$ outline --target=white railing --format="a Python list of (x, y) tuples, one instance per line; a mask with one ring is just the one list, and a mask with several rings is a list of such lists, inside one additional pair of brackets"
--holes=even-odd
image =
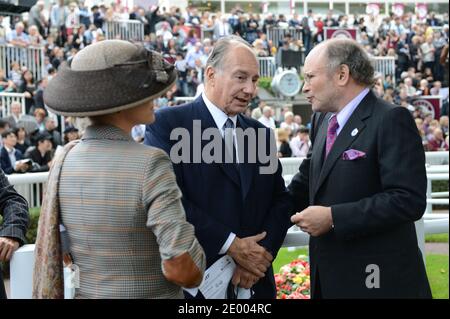
[(298, 28), (285, 28), (275, 27), (272, 27), (268, 28), (266, 33), (268, 41), (272, 41), (273, 46), (277, 47), (278, 48), (286, 35), (286, 34), (290, 34), (292, 39), (295, 41), (302, 40), (302, 30)]
[(120, 20), (118, 21), (104, 21), (104, 27), (105, 35), (106, 39), (117, 39), (126, 40), (134, 42), (144, 42), (144, 24), (139, 21), (133, 20)]
[(396, 84), (395, 79), (395, 73), (396, 69), (395, 62), (395, 57), (375, 57), (371, 57), (374, 66), (375, 72), (379, 72), (386, 77), (389, 74), (392, 78), (392, 83)]
[[(449, 205), (449, 203), (448, 192), (441, 192), (433, 193), (432, 190), (432, 181), (446, 180), (448, 181), (449, 179), (448, 168), (446, 169), (447, 173), (443, 172), (433, 173), (427, 173), (427, 205), (425, 214), (431, 214), (432, 212), (432, 205)], [(442, 198), (444, 193), (447, 193), (447, 198)]]
[(30, 208), (36, 207), (40, 207), (42, 202), (43, 193), (45, 192), (46, 183), (48, 178), (48, 172), (39, 172), (35, 173), (16, 174), (6, 175), (11, 185), (13, 185), (17, 192), (21, 195), (26, 199), (28, 203)]
[(44, 47), (28, 47), (24, 48), (10, 45), (4, 45), (0, 44), (0, 69), (4, 69), (6, 72), (6, 76), (10, 78), (11, 66), (11, 62), (16, 62), (30, 70), (36, 82), (42, 78), (44, 74), (43, 72), (44, 70)]
[(425, 152), (426, 159), (426, 163), (430, 165), (448, 165), (449, 163), (449, 152), (447, 151), (438, 151), (436, 152)]
[(13, 93), (1, 92), (0, 95), (0, 101), (1, 115), (2, 117), (6, 117), (10, 115), (11, 113), (10, 107), (13, 102), (19, 102), (21, 105), (22, 109), (21, 114), (24, 115), (26, 114), (25, 99), (25, 94), (23, 93)]
[(176, 104), (180, 104), (189, 103), (195, 100), (195, 97), (174, 97), (174, 100)]
[(447, 214), (447, 218), (436, 219), (430, 220), (425, 220), (424, 226), (424, 230), (425, 234), (436, 234), (449, 233), (449, 221), (448, 216)]
[(275, 58), (273, 57), (258, 57), (259, 69), (259, 73), (261, 77), (274, 77), (276, 70)]

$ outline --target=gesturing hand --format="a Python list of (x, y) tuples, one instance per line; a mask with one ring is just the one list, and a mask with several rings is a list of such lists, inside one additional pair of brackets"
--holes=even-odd
[(315, 206), (310, 206), (298, 214), (297, 213), (291, 217), (291, 221), (301, 228), (301, 230), (308, 233), (312, 236), (319, 236), (327, 232), (331, 229), (333, 222), (332, 220), (331, 207)]
[(16, 241), (12, 239), (4, 237), (0, 237), (0, 261), (2, 262), (9, 261), (14, 251), (18, 249), (19, 245), (20, 244)]
[(242, 238), (236, 237), (229, 248), (227, 254), (233, 258), (237, 264), (241, 266), (253, 274), (260, 278), (263, 277), (268, 267), (270, 267), (273, 257), (265, 248), (257, 243), (266, 236), (266, 232), (253, 236)]

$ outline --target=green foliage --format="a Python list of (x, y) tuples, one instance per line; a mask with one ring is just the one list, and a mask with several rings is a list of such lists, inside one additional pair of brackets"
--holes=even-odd
[(40, 212), (40, 208), (31, 208), (30, 211), (30, 222), (28, 230), (26, 234), (27, 244), (34, 244), (36, 239), (38, 223), (39, 219)]
[(431, 254), (426, 256), (426, 266), (428, 278), (431, 286), (433, 298), (436, 299), (449, 299), (449, 262), (448, 255), (443, 255)]
[(281, 248), (279, 252), (273, 263), (273, 267), (274, 273), (278, 273), (281, 267), (287, 264), (288, 264), (295, 259), (300, 255), (304, 255), (308, 256), (308, 249), (306, 248), (297, 248), (293, 251), (288, 251), (288, 249), (286, 248)]
[(426, 235), (425, 238), (425, 242), (430, 243), (448, 243), (448, 233), (446, 234), (434, 234)]
[(258, 86), (266, 90), (271, 94), (273, 95), (275, 93), (273, 93), (271, 85), (272, 79), (271, 77), (260, 77), (258, 81)]
[(434, 180), (436, 181), (432, 181), (432, 191), (435, 192), (442, 192), (447, 191), (449, 190), (449, 186), (448, 181), (444, 180)]
[[(444, 180), (435, 180), (437, 181), (432, 181), (432, 192), (444, 192), (449, 191), (449, 186), (448, 181)], [(433, 210), (447, 210), (449, 209), (448, 205), (433, 205)]]

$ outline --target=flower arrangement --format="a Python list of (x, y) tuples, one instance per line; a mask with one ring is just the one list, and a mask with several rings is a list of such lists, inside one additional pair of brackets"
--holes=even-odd
[(310, 267), (307, 256), (301, 255), (299, 257), (288, 264), (281, 267), (279, 273), (275, 275), (275, 281), (277, 289), (277, 299), (310, 299)]

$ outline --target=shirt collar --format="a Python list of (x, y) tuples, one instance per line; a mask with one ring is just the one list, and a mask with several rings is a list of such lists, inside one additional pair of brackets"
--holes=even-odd
[(10, 148), (5, 145), (4, 146), (6, 150), (7, 150), (8, 154), (14, 154), (15, 152), (15, 148)]
[(93, 139), (101, 139), (116, 140), (129, 141), (133, 141), (131, 135), (127, 134), (122, 130), (117, 127), (110, 125), (92, 125), (87, 127), (82, 139), (82, 140)]
[(337, 116), (337, 121), (339, 125), (337, 132), (338, 135), (342, 129), (343, 128), (354, 111), (360, 103), (369, 92), (369, 88), (365, 88), (339, 112), (334, 114), (330, 119), (334, 116)]
[(207, 98), (205, 93), (203, 91), (202, 96), (202, 98), (206, 105), (216, 124), (216, 125), (219, 129), (223, 129), (224, 125), (228, 118), (232, 120), (234, 127), (236, 127), (237, 119), (237, 115), (231, 116), (229, 116), (225, 113), (218, 107), (215, 105)]

